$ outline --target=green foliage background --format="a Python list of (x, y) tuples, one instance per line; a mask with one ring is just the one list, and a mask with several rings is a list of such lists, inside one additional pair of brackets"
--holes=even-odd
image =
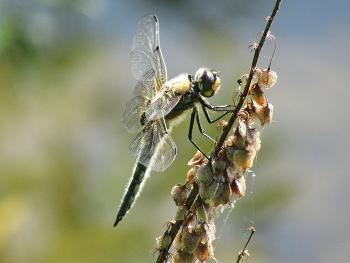
[[(176, 208), (171, 200), (170, 191), (172, 186), (185, 181), (187, 162), (195, 152), (187, 139), (187, 121), (174, 129), (174, 137), (179, 149), (179, 154), (173, 165), (164, 173), (153, 173), (136, 205), (116, 229), (112, 227), (122, 195), (134, 162), (126, 151), (134, 136), (126, 133), (122, 127), (121, 118), (125, 103), (136, 83), (130, 72), (130, 47), (137, 23), (145, 13), (155, 13), (160, 21), (161, 45), (170, 78), (182, 72), (194, 73), (199, 67), (208, 66), (221, 71), (222, 86), (218, 95), (210, 101), (217, 104), (230, 103), (232, 92), (237, 88), (236, 79), (249, 71), (252, 55), (246, 47), (259, 39), (265, 25), (264, 20), (271, 12), (274, 1), (137, 1), (110, 1), (2, 0), (0, 7), (0, 262), (129, 262), (154, 262), (151, 250), (155, 243), (155, 239), (164, 232), (163, 224), (174, 217)], [(340, 48), (348, 39), (348, 22), (341, 10), (347, 10), (336, 0), (331, 6), (285, 0), (272, 28), (272, 32), (277, 38), (277, 52), (272, 65), (279, 77), (277, 84), (268, 92), (269, 100), (275, 107), (275, 122), (262, 130), (262, 148), (253, 169), (257, 176), (247, 175), (247, 196), (238, 202), (234, 209), (225, 211), (217, 220), (217, 235), (215, 255), (220, 262), (232, 262), (245, 243), (249, 233), (243, 232), (252, 225), (257, 229), (250, 246), (251, 262), (327, 262), (331, 259), (337, 262), (345, 262), (348, 227), (343, 224), (348, 218), (347, 176), (340, 172), (338, 180), (328, 176), (337, 171), (347, 171), (348, 167), (342, 159), (348, 159), (346, 134), (334, 127), (349, 128), (343, 113), (348, 96), (340, 84), (349, 60)], [(268, 66), (273, 47), (271, 42), (266, 44), (260, 66), (263, 70)], [(324, 10), (328, 11), (328, 24), (321, 26), (317, 19)], [(331, 86), (343, 94), (340, 99), (329, 95)], [(197, 136), (196, 142), (209, 150), (211, 144)], [(216, 125), (204, 128), (209, 134), (216, 135)], [(320, 105), (335, 105), (327, 113)], [(313, 18), (305, 23), (306, 14)]]

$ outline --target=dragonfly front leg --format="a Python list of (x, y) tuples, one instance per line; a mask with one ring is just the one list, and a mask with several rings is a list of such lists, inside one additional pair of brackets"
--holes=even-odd
[(208, 111), (206, 107), (202, 105), (202, 108), (206, 118), (209, 123), (213, 123), (220, 119), (226, 115), (232, 111), (227, 111), (218, 117), (213, 120), (210, 117)]

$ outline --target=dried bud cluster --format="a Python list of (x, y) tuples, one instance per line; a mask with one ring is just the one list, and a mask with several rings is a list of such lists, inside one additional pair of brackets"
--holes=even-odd
[[(271, 123), (272, 117), (273, 107), (267, 100), (265, 89), (274, 85), (277, 79), (276, 73), (269, 70), (261, 71), (257, 68), (255, 71), (258, 76), (258, 82), (253, 82), (250, 86), (248, 94), (251, 99), (243, 109), (238, 112), (237, 117), (237, 125), (234, 129), (232, 135), (228, 137), (218, 153), (210, 162), (198, 151), (188, 164), (194, 166), (188, 171), (185, 185), (177, 185), (173, 187), (171, 194), (178, 208), (176, 216), (176, 220), (183, 220), (182, 225), (175, 238), (173, 244), (176, 250), (171, 259), (173, 263), (189, 263), (198, 261), (203, 262), (211, 258), (215, 259), (212, 244), (212, 242), (215, 238), (215, 233), (214, 214), (218, 207), (223, 207), (231, 204), (233, 196), (244, 197), (246, 188), (245, 181), (245, 175), (252, 166), (257, 153), (260, 149), (260, 134), (258, 130), (252, 127), (255, 119), (259, 120), (261, 126)], [(158, 238), (156, 250), (163, 254), (164, 244), (168, 244), (167, 230), (164, 236)], [(190, 207), (186, 204), (189, 196), (194, 187), (198, 187), (199, 193)], [(221, 121), (219, 125), (226, 125)]]

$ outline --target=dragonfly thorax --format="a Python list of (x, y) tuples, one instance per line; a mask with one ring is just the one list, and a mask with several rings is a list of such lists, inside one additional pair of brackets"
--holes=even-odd
[(163, 88), (165, 89), (167, 93), (172, 93), (175, 95), (183, 95), (189, 92), (189, 91), (191, 87), (191, 81), (189, 75), (185, 73), (183, 73), (174, 78), (170, 80), (165, 83)]

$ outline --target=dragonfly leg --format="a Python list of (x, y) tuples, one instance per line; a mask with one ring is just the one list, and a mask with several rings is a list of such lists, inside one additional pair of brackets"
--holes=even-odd
[(227, 111), (218, 117), (213, 120), (210, 117), (208, 111), (206, 107), (202, 105), (202, 108), (206, 118), (209, 123), (213, 123), (220, 119), (229, 113), (231, 112), (229, 111)]
[(199, 117), (197, 108), (195, 107), (194, 107), (192, 112), (191, 117), (188, 137), (192, 144), (209, 160), (211, 159), (200, 149), (200, 147), (193, 141), (192, 137), (193, 133), (193, 129), (195, 118), (200, 132), (202, 134), (207, 138), (213, 142), (216, 143), (216, 141), (204, 132), (201, 125)]

